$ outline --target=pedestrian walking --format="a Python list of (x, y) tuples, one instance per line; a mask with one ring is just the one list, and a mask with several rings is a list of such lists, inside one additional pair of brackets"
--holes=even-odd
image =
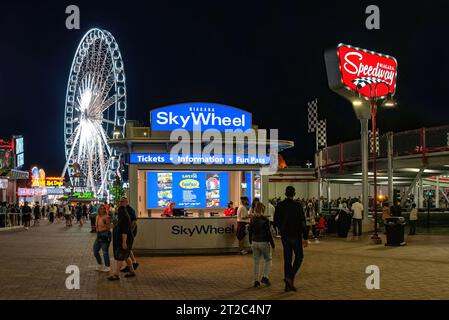
[(66, 227), (72, 227), (72, 211), (69, 205), (67, 204), (65, 204), (63, 209), (65, 221), (66, 221)]
[(416, 235), (416, 225), (418, 218), (418, 211), (416, 208), (416, 204), (414, 203), (413, 202), (409, 217), (410, 228), (409, 235)]
[(34, 222), (33, 226), (39, 226), (40, 222), (41, 214), (41, 208), (38, 202), (36, 202), (34, 208), (33, 206)]
[(239, 250), (240, 254), (245, 255), (248, 253), (245, 249), (245, 246), (244, 239), (246, 235), (246, 227), (249, 222), (249, 218), (247, 206), (249, 205), (249, 201), (247, 197), (244, 196), (240, 198), (240, 204), (237, 211), (237, 226), (236, 235), (239, 242)]
[[(109, 249), (112, 238), (111, 228), (112, 228), (111, 218), (107, 213), (106, 207), (104, 205), (100, 205), (97, 212), (96, 219), (95, 223), (97, 236), (93, 246), (93, 252), (97, 262), (97, 266), (96, 270), (102, 272), (110, 272), (111, 269), (110, 266)], [(100, 254), (100, 249), (103, 253), (104, 265), (103, 264)]]
[(388, 202), (384, 202), (382, 206), (382, 220), (384, 224), (385, 228), (385, 235), (386, 233), (386, 225), (387, 219), (391, 217), (391, 213), (390, 211), (389, 204)]
[(120, 206), (117, 211), (117, 216), (118, 220), (116, 224), (113, 229), (113, 248), (115, 263), (115, 267), (112, 275), (108, 279), (112, 281), (119, 280), (120, 278), (119, 273), (122, 265), (125, 260), (127, 264), (130, 271), (124, 276), (127, 278), (136, 276), (130, 256), (130, 252), (132, 249), (133, 240), (133, 236), (131, 226), (131, 221), (129, 216), (124, 206)]
[(301, 204), (293, 200), (296, 193), (294, 187), (288, 186), (285, 192), (286, 199), (280, 202), (276, 207), (274, 217), (274, 223), (280, 230), (283, 247), (284, 263), (284, 273), (285, 291), (297, 291), (294, 283), (296, 275), (300, 268), (304, 256), (303, 247), (307, 247), (308, 244), (306, 230), (306, 223), (303, 209)]
[(335, 218), (336, 222), (337, 229), (337, 233), (338, 237), (345, 238), (347, 238), (351, 225), (352, 217), (349, 210), (348, 210), (346, 202), (342, 202), (339, 210)]
[(363, 206), (359, 200), (358, 198), (353, 204), (352, 203), (351, 209), (353, 213), (352, 219), (353, 225), (353, 236), (354, 236), (358, 237), (362, 235), (362, 230), (363, 210)]
[[(127, 197), (122, 197), (120, 204), (122, 206), (124, 206), (130, 218), (131, 224), (131, 229), (133, 237), (133, 239), (135, 239), (137, 235), (137, 218), (135, 210), (129, 205), (129, 202)], [(137, 271), (139, 264), (136, 259), (133, 251), (131, 248), (130, 253), (130, 257), (133, 265), (133, 269)], [(130, 272), (130, 270), (128, 266), (121, 270), (121, 272)]]
[[(263, 215), (265, 211), (265, 206), (260, 202), (258, 202), (253, 210), (253, 215), (249, 227), (249, 242), (251, 245), (253, 257), (254, 269), (254, 287), (260, 287), (261, 283), (267, 286), (271, 285), (269, 278), (272, 264), (272, 250), (275, 246), (268, 218)], [(260, 278), (260, 261), (263, 256), (264, 264), (262, 276)]]
[(81, 203), (78, 203), (75, 208), (75, 212), (77, 221), (78, 222), (80, 227), (84, 226), (83, 225), (83, 209)]
[(54, 205), (51, 205), (49, 215), (49, 221), (50, 223), (54, 223), (55, 216), (57, 211), (57, 209), (56, 205), (52, 204)]
[(22, 208), (22, 213), (23, 217), (22, 219), (26, 230), (29, 230), (31, 221), (31, 216), (32, 210), (28, 203), (29, 202), (25, 202), (23, 207)]
[[(309, 201), (307, 204), (305, 211), (306, 227), (306, 229), (307, 239), (311, 230), (313, 235), (313, 236), (316, 243), (319, 243), (318, 237), (315, 226), (316, 224), (316, 214), (315, 207), (313, 203), (314, 202)], [(308, 239), (308, 243), (310, 244), (311, 243)]]

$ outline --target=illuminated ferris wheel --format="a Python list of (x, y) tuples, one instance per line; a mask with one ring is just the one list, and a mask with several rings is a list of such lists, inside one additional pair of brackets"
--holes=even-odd
[(81, 186), (94, 192), (100, 197), (106, 195), (108, 184), (118, 175), (119, 157), (109, 146), (107, 142), (112, 136), (113, 132), (123, 134), (125, 128), (127, 103), (124, 66), (118, 45), (114, 38), (108, 31), (95, 28), (88, 31), (81, 40), (74, 57), (68, 81), (65, 105), (64, 134), (66, 163), (61, 176), (69, 175), (72, 186)]

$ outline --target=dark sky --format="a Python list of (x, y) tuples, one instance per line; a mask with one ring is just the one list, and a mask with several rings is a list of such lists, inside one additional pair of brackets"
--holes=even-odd
[[(253, 112), (254, 123), (266, 128), (280, 128), (280, 138), (295, 140), (296, 147), (286, 154), (287, 162), (303, 165), (314, 153), (314, 138), (307, 133), (306, 102), (317, 97), (319, 101), (319, 116), (328, 120), (328, 144), (358, 138), (359, 124), (349, 103), (328, 89), (323, 56), (324, 50), (341, 42), (396, 56), (398, 62), (397, 109), (379, 112), (378, 122), (381, 132), (403, 130), (449, 123), (447, 95), (449, 91), (449, 1), (404, 2), (400, 1), (266, 1), (126, 1), (108, 1), (32, 2), (3, 1), (0, 16), (0, 136), (8, 137), (12, 134), (23, 134), (25, 138), (26, 167), (36, 164), (46, 169), (48, 174), (59, 174), (64, 164), (63, 124), (66, 83), (75, 50), (84, 33), (92, 27), (107, 29), (115, 36), (123, 56), (127, 78), (128, 118), (148, 122), (150, 110), (156, 107), (190, 101), (208, 101), (236, 106)], [(371, 32), (365, 28), (365, 7), (370, 4), (378, 4), (381, 11), (381, 30)], [(76, 3), (81, 9), (81, 30), (66, 30), (65, 25), (65, 7)]]

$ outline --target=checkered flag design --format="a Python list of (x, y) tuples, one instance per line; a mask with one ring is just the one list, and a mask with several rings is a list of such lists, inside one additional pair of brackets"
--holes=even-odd
[(314, 100), (308, 103), (308, 132), (310, 133), (315, 132), (317, 125), (317, 118), (318, 118), (317, 114), (318, 104), (317, 99)]
[(319, 120), (317, 124), (316, 141), (317, 139), (317, 150), (321, 148), (327, 147), (327, 143), (326, 124), (326, 120)]
[(363, 77), (352, 80), (352, 82), (358, 87), (356, 88), (361, 89), (367, 85), (375, 83), (385, 83), (389, 84), (385, 81), (377, 78), (371, 77)]
[[(373, 135), (371, 130), (369, 130), (369, 137), (370, 149), (370, 153), (372, 154), (374, 150), (372, 149), (374, 148), (373, 141)], [(378, 155), (380, 154), (379, 141), (379, 132), (377, 128), (376, 133), (376, 150)]]

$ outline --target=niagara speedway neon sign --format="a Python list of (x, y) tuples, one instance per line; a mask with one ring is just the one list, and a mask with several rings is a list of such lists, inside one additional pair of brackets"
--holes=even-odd
[[(337, 49), (338, 61), (342, 84), (348, 89), (353, 91), (357, 90), (361, 95), (370, 98), (371, 94), (380, 97), (386, 96), (388, 92), (394, 95), (396, 89), (397, 67), (397, 60), (393, 57), (358, 48), (352, 47), (348, 45), (340, 44)], [(376, 92), (374, 92), (374, 86), (378, 83), (384, 83), (388, 85), (378, 84)], [(371, 87), (373, 91), (370, 93)]]

